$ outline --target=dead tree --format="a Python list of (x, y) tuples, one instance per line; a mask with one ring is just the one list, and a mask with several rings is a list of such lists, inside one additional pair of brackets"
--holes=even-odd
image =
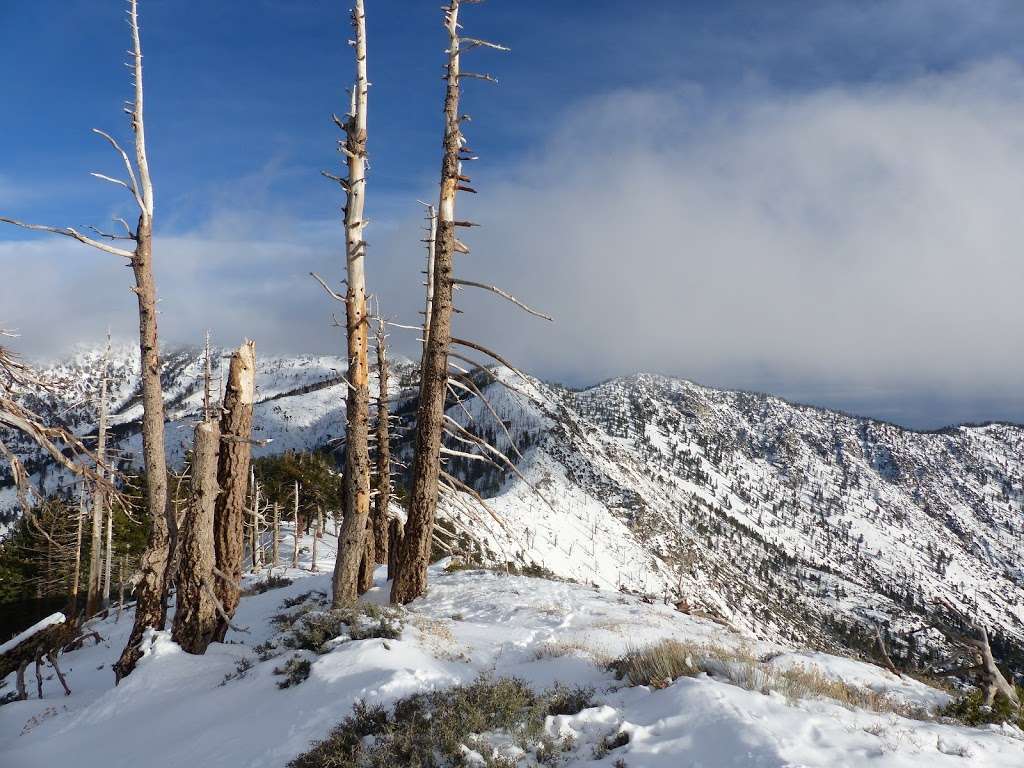
[(271, 555), (272, 559), (271, 569), (278, 566), (280, 554), (280, 515), (279, 504), (275, 501), (273, 504), (273, 535)]
[(221, 446), (217, 474), (218, 484), (222, 492), (217, 498), (214, 520), (214, 536), (217, 568), (225, 577), (215, 581), (215, 591), (227, 617), (218, 621), (215, 638), (222, 642), (239, 601), (245, 546), (244, 522), (247, 487), (250, 475), (252, 421), (255, 390), (255, 343), (246, 339), (231, 356), (220, 421)]
[(77, 611), (78, 596), (80, 584), (81, 564), (81, 549), (83, 526), (85, 514), (84, 492), (80, 491), (76, 531), (76, 543), (73, 560), (74, 563), (73, 568), (72, 583), (69, 592), (69, 605)]
[(299, 565), (300, 531), (299, 504), (299, 484), (297, 480), (294, 483), (293, 537), (292, 569), (298, 569)]
[(346, 423), (346, 459), (343, 479), (344, 517), (339, 537), (333, 580), (332, 603), (336, 607), (357, 598), (359, 569), (364, 550), (370, 501), (369, 418), (368, 320), (365, 280), (365, 201), (367, 144), (367, 94), (368, 90), (365, 17), (363, 0), (355, 0), (352, 13), (356, 67), (356, 78), (351, 94), (351, 106), (346, 121), (335, 120), (345, 133), (345, 141), (338, 144), (347, 159), (347, 178), (338, 180), (346, 192), (345, 223), (347, 271), (346, 313), (348, 373)]
[(172, 638), (188, 653), (203, 654), (214, 639), (218, 628), (218, 600), (213, 587), (213, 577), (215, 569), (214, 523), (216, 502), (220, 490), (218, 486), (218, 460), (221, 434), (219, 425), (213, 421), (204, 421), (196, 426), (191, 471), (191, 496), (182, 519), (179, 541), (179, 562), (176, 579), (177, 599), (172, 634)]
[(105, 561), (104, 568), (102, 598), (102, 603), (103, 608), (109, 607), (112, 575), (113, 528), (113, 517), (114, 513), (112, 504), (108, 504), (106, 511)]
[[(113, 473), (109, 471), (101, 475), (92, 467), (103, 464), (83, 443), (68, 430), (46, 425), (41, 417), (19, 402), (17, 393), (29, 390), (52, 391), (65, 383), (45, 380), (5, 346), (0, 345), (0, 429), (12, 430), (33, 442), (62, 468), (95, 487), (103, 487), (107, 493), (119, 499), (121, 495), (113, 485)], [(34, 492), (26, 469), (20, 458), (0, 438), (0, 457), (10, 465), (16, 495), (26, 520), (42, 538), (49, 538), (34, 514), (31, 498)], [(0, 328), (0, 337), (14, 335)]]
[(1019, 708), (1022, 704), (1013, 685), (1009, 683), (996, 664), (991, 648), (987, 631), (983, 625), (944, 599), (936, 601), (946, 609), (951, 619), (931, 624), (921, 629), (935, 628), (954, 644), (974, 657), (974, 661), (964, 666), (940, 672), (939, 675), (971, 675), (985, 695), (984, 706), (991, 707), (997, 694), (1002, 694), (1010, 703)]
[(425, 357), (427, 344), (429, 338), (434, 292), (434, 275), (435, 249), (437, 230), (437, 215), (435, 207), (428, 203), (423, 203), (427, 210), (427, 221), (425, 242), (427, 255), (426, 259), (425, 282), (425, 309), (423, 313), (423, 325), (422, 342), (423, 354)]
[(374, 511), (372, 520), (375, 556), (378, 564), (386, 563), (389, 549), (389, 512), (391, 479), (389, 390), (390, 386), (387, 347), (386, 324), (379, 318), (376, 341), (376, 350), (378, 374), (378, 393), (376, 415), (376, 490)]
[(461, 82), (463, 78), (494, 80), (490, 76), (461, 70), (461, 54), (478, 47), (507, 50), (502, 46), (471, 38), (460, 38), (459, 12), (461, 0), (451, 0), (443, 12), (449, 40), (446, 78), (444, 148), (435, 240), (431, 305), (429, 321), (425, 319), (425, 343), (421, 369), (421, 382), (416, 424), (415, 450), (412, 471), (412, 486), (408, 518), (399, 554), (391, 595), (392, 603), (407, 603), (425, 592), (429, 556), (439, 491), (440, 460), (444, 427), (444, 406), (448, 388), (448, 352), (452, 340), (451, 323), (455, 282), (453, 278), (454, 253), (469, 251), (456, 237), (456, 228), (468, 224), (455, 219), (457, 191), (476, 191), (465, 185), (469, 181), (462, 173), (462, 162), (469, 151), (460, 128), (464, 117), (460, 111)]
[(318, 572), (318, 542), (322, 535), (322, 518), (319, 507), (318, 507), (311, 549), (311, 561), (310, 572)]
[[(93, 499), (89, 577), (85, 613), (86, 617), (92, 617), (98, 611), (102, 586), (102, 566), (103, 562), (102, 529), (107, 506), (105, 493), (102, 487), (98, 487), (93, 494)], [(99, 414), (96, 452), (98, 461), (97, 472), (102, 475), (106, 456), (110, 351), (109, 333), (104, 360), (100, 388), (98, 408)]]
[[(129, 21), (132, 35), (131, 66), (134, 76), (134, 101), (125, 109), (131, 119), (135, 147), (135, 165), (112, 135), (93, 129), (114, 148), (124, 163), (127, 179), (117, 179), (96, 172), (92, 175), (127, 189), (140, 211), (135, 231), (122, 219), (117, 220), (124, 233), (108, 233), (95, 230), (96, 239), (74, 229), (28, 224), (4, 217), (0, 220), (25, 228), (59, 234), (127, 260), (134, 274), (139, 317), (143, 416), (142, 423), (143, 453), (146, 472), (148, 512), (151, 520), (150, 534), (147, 549), (141, 560), (141, 578), (138, 585), (135, 623), (126, 647), (114, 669), (118, 680), (132, 671), (142, 653), (140, 646), (146, 628), (162, 629), (166, 619), (167, 576), (174, 533), (173, 509), (168, 506), (164, 433), (164, 407), (161, 383), (157, 323), (156, 290), (152, 267), (153, 188), (149, 170), (145, 138), (142, 54), (136, 0), (129, 0)], [(130, 250), (111, 243), (125, 240), (134, 244)]]
[[(0, 680), (11, 673), (16, 672), (17, 699), (24, 700), (28, 698), (25, 682), (25, 672), (30, 664), (34, 662), (37, 682), (37, 692), (39, 699), (43, 699), (43, 681), (41, 670), (44, 659), (49, 662), (54, 669), (66, 695), (71, 693), (56, 659), (63, 649), (84, 639), (78, 632), (78, 624), (74, 621), (68, 621), (62, 613), (56, 613), (31, 627), (16, 638), (0, 646)], [(86, 634), (99, 641), (99, 637), (94, 631)]]

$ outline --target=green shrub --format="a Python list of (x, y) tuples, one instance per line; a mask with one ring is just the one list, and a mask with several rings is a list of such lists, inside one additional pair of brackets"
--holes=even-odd
[(285, 679), (281, 680), (277, 684), (280, 689), (284, 689), (298, 685), (305, 681), (309, 676), (311, 672), (311, 661), (296, 654), (281, 667), (278, 667), (273, 670), (274, 674), (285, 676)]
[(324, 611), (310, 611), (289, 617), (288, 632), (281, 642), (287, 648), (308, 650), (318, 653), (327, 652), (329, 641), (342, 637), (348, 640), (360, 640), (372, 638), (397, 639), (401, 636), (403, 625), (401, 612), (391, 608), (383, 609), (373, 604), (357, 603), (350, 606)]
[[(478, 750), (489, 768), (502, 768), (516, 765), (514, 760), (494, 756), (486, 741), (486, 734), (499, 732), (544, 764), (553, 764), (558, 754), (572, 748), (571, 740), (549, 738), (544, 732), (545, 718), (552, 713), (575, 714), (590, 705), (591, 690), (558, 687), (537, 695), (522, 681), (514, 678), (492, 679), (482, 677), (471, 684), (446, 690), (416, 694), (397, 702), (392, 713), (359, 702), (351, 714), (322, 742), (290, 763), (290, 768), (397, 768), (402, 765), (423, 768), (442, 768), (465, 765), (464, 747)], [(570, 706), (579, 708), (572, 712), (564, 712)]]
[(462, 571), (487, 571), (504, 575), (523, 576), (567, 583), (579, 583), (572, 579), (562, 577), (545, 567), (534, 562), (523, 565), (519, 565), (512, 561), (501, 563), (494, 561), (482, 561), (476, 557), (468, 558), (461, 556), (453, 559), (445, 569), (446, 573), (454, 573)]
[(241, 657), (236, 662), (235, 672), (226, 674), (219, 686), (223, 686), (232, 680), (245, 678), (249, 672), (255, 665), (252, 659), (248, 657)]
[[(970, 726), (979, 726), (992, 723), (1010, 723), (1024, 730), (1024, 708), (1019, 708), (1001, 693), (997, 694), (991, 707), (984, 707), (985, 694), (981, 689), (975, 689), (951, 702), (940, 711), (940, 715), (951, 718)], [(1024, 687), (1015, 686), (1019, 700), (1024, 702)]]
[(282, 588), (292, 584), (294, 580), (278, 575), (269, 575), (266, 579), (252, 583), (242, 594), (248, 596), (262, 594), (274, 589)]

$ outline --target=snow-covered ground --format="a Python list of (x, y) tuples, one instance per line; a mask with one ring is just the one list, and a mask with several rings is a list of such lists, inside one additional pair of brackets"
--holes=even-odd
[[(295, 581), (289, 586), (243, 598), (235, 621), (249, 633), (231, 632), (227, 643), (213, 645), (205, 656), (185, 655), (165, 633), (158, 633), (136, 671), (115, 689), (111, 670), (131, 626), (130, 612), (94, 625), (104, 641), (61, 657), (73, 694), (65, 698), (53, 674), (44, 683), (44, 699), (32, 698), (0, 707), (0, 764), (5, 768), (41, 768), (62, 765), (90, 768), (202, 766), (206, 768), (280, 768), (345, 718), (356, 700), (387, 704), (414, 692), (472, 681), (482, 674), (519, 677), (542, 690), (556, 681), (595, 688), (595, 706), (576, 715), (548, 718), (550, 736), (574, 735), (576, 747), (563, 755), (564, 766), (612, 765), (620, 758), (630, 768), (697, 766), (937, 766), (1024, 766), (1024, 733), (1008, 728), (973, 729), (853, 709), (822, 699), (789, 702), (780, 695), (748, 691), (712, 677), (681, 678), (662, 690), (627, 686), (604, 668), (605, 659), (664, 638), (744, 649), (782, 667), (800, 664), (915, 704), (941, 704), (945, 694), (853, 660), (780, 647), (627, 595), (578, 585), (477, 571), (445, 572), (440, 564), (432, 568), (430, 594), (409, 606), (401, 639), (345, 641), (323, 655), (306, 654), (313, 662), (309, 679), (294, 687), (279, 690), (274, 671), (292, 652), (261, 663), (252, 649), (277, 633), (270, 617), (281, 612), (282, 601), (313, 590), (328, 592), (335, 540), (329, 536), (318, 546), (319, 573), (311, 573), (307, 551), (299, 569), (284, 572)], [(629, 742), (597, 760), (592, 746), (620, 730), (629, 734)], [(364, 599), (386, 604), (388, 588), (380, 568), (377, 585)], [(244, 676), (221, 684), (243, 658), (256, 662)]]

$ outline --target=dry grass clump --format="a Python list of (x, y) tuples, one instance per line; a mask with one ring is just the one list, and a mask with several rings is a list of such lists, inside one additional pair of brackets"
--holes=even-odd
[(596, 664), (607, 667), (613, 662), (613, 658), (604, 651), (593, 648), (579, 641), (551, 641), (540, 646), (534, 650), (534, 659), (539, 660), (551, 658), (561, 658), (566, 656), (581, 655), (591, 658)]
[(929, 711), (894, 699), (885, 694), (829, 678), (818, 668), (801, 666), (779, 669), (760, 660), (746, 648), (733, 649), (716, 646), (692, 644), (669, 639), (641, 648), (630, 648), (626, 654), (610, 663), (607, 667), (621, 679), (626, 679), (633, 685), (645, 685), (657, 688), (666, 687), (680, 677), (693, 677), (702, 673), (745, 689), (764, 693), (777, 692), (791, 701), (818, 698), (831, 699), (844, 706), (878, 712), (894, 713), (916, 719), (928, 719), (933, 715)]

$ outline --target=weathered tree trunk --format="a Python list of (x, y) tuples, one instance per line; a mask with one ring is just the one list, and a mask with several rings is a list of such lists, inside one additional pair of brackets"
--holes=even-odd
[(69, 597), (69, 604), (73, 612), (72, 615), (77, 617), (77, 606), (80, 583), (81, 561), (81, 552), (83, 525), (85, 513), (84, 496), (84, 489), (80, 494), (80, 501), (77, 519), (76, 548), (74, 558), (74, 562), (72, 580)]
[(255, 343), (246, 339), (231, 356), (220, 422), (221, 445), (217, 472), (218, 484), (222, 492), (217, 499), (214, 520), (216, 567), (226, 578), (215, 579), (215, 592), (227, 618), (219, 617), (215, 634), (216, 641), (223, 641), (238, 604), (240, 595), (240, 581), (244, 566), (244, 517), (250, 472), (252, 419), (255, 388)]
[(981, 658), (981, 680), (986, 693), (985, 706), (992, 706), (996, 693), (1002, 693), (1014, 706), (1021, 707), (1021, 702), (1014, 687), (1010, 684), (999, 669), (994, 659), (988, 637), (987, 632), (984, 627), (977, 625), (976, 629), (977, 635), (974, 639), (974, 646), (978, 651)]
[(403, 524), (399, 519), (395, 518), (390, 521), (389, 530), (389, 545), (387, 555), (387, 579), (392, 580), (397, 570), (397, 565), (403, 533)]
[(377, 346), (378, 390), (376, 421), (377, 452), (376, 457), (376, 493), (372, 520), (375, 556), (376, 562), (382, 564), (386, 562), (389, 549), (388, 535), (389, 531), (388, 518), (390, 495), (391, 472), (390, 468), (389, 373), (386, 344), (385, 325), (383, 319), (378, 318)]
[(272, 554), (272, 568), (278, 567), (280, 556), (280, 512), (278, 503), (274, 501), (273, 508), (273, 531)]
[[(85, 615), (90, 618), (98, 612), (102, 582), (103, 545), (102, 547), (103, 522), (107, 504), (106, 492), (102, 485), (97, 485), (93, 493), (93, 501), (89, 577)], [(96, 453), (97, 463), (96, 473), (103, 477), (106, 460), (106, 450), (108, 411), (108, 386), (110, 355), (110, 339), (108, 334), (99, 399), (98, 432)]]
[(110, 598), (112, 571), (113, 526), (113, 506), (108, 502), (106, 512), (105, 562), (104, 569), (104, 575), (102, 597), (102, 607), (107, 608), (110, 603)]
[(259, 486), (255, 479), (254, 471), (251, 471), (252, 507), (248, 510), (251, 516), (251, 521), (249, 527), (249, 543), (251, 567), (251, 571), (254, 572), (258, 569), (258, 550), (259, 548), (258, 535), (257, 509), (260, 503), (259, 494)]
[(446, 80), (444, 153), (441, 171), (441, 186), (434, 257), (433, 292), (428, 336), (421, 366), (421, 385), (418, 405), (410, 503), (391, 593), (391, 602), (407, 603), (421, 595), (426, 589), (429, 554), (438, 496), (439, 466), (447, 383), (448, 353), (451, 337), (453, 255), (456, 247), (455, 226), (455, 202), (461, 174), (460, 151), (462, 143), (460, 128), (460, 43), (458, 31), (459, 0), (452, 0), (446, 11), (446, 25), (450, 39)]
[(375, 566), (377, 557), (373, 530), (369, 521), (367, 521), (367, 529), (364, 539), (364, 548), (363, 555), (360, 561), (360, 567), (358, 577), (358, 593), (363, 594), (373, 587)]
[(435, 254), (437, 235), (437, 216), (435, 206), (427, 204), (427, 234), (426, 243), (427, 255), (425, 275), (425, 306), (423, 328), (423, 339), (422, 344), (423, 350), (421, 358), (426, 355), (426, 349), (429, 338), (434, 294), (434, 276)]
[(316, 572), (319, 570), (317, 561), (318, 557), (318, 543), (321, 536), (321, 519), (319, 506), (317, 512), (316, 525), (313, 537), (311, 552), (311, 563), (310, 572)]
[(218, 626), (216, 599), (213, 586), (215, 556), (214, 535), (214, 520), (217, 497), (220, 490), (217, 483), (218, 456), (220, 451), (220, 428), (216, 422), (206, 421), (196, 426), (191, 472), (191, 496), (183, 517), (179, 540), (180, 557), (176, 581), (176, 607), (172, 632), (173, 639), (188, 653), (203, 654), (213, 640)]
[(336, 607), (357, 598), (360, 561), (363, 557), (370, 498), (370, 464), (368, 443), (369, 401), (368, 326), (365, 278), (364, 206), (365, 202), (367, 143), (367, 76), (365, 14), (363, 0), (354, 0), (352, 18), (355, 36), (356, 80), (353, 87), (350, 115), (344, 125), (346, 136), (344, 150), (348, 160), (348, 175), (345, 181), (346, 197), (345, 218), (347, 269), (346, 319), (347, 327), (348, 367), (346, 446), (346, 461), (343, 483), (346, 513), (340, 532), (333, 580), (332, 603)]
[(298, 569), (299, 565), (300, 530), (299, 521), (299, 483), (295, 480), (294, 487), (294, 510), (293, 514), (294, 534), (293, 538), (294, 542), (292, 561), (292, 568)]
[(141, 208), (136, 234), (136, 247), (131, 262), (136, 283), (139, 317), (143, 412), (142, 431), (148, 510), (151, 527), (147, 548), (140, 561), (141, 577), (136, 589), (137, 599), (134, 625), (125, 649), (114, 669), (118, 680), (131, 672), (142, 654), (141, 643), (146, 628), (163, 629), (166, 619), (168, 585), (167, 572), (175, 534), (173, 511), (167, 503), (167, 485), (164, 434), (164, 414), (157, 325), (156, 289), (152, 268), (152, 236), (153, 190), (147, 160), (143, 114), (143, 90), (142, 57), (137, 11), (137, 0), (130, 0), (130, 17), (133, 40), (135, 95), (132, 113)]

